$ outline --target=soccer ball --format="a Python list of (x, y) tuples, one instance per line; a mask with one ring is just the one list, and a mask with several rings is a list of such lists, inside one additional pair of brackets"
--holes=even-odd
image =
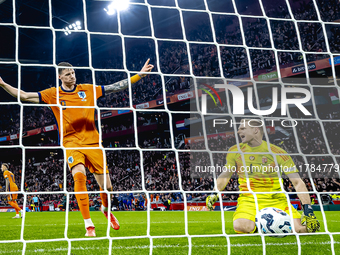
[[(292, 231), (290, 216), (285, 212), (283, 210), (271, 207), (270, 207), (260, 210), (259, 212), (256, 216), (255, 222), (257, 226), (258, 229), (264, 234), (285, 233), (291, 233)], [(287, 235), (280, 235), (278, 236), (272, 236), (275, 237), (284, 237)]]

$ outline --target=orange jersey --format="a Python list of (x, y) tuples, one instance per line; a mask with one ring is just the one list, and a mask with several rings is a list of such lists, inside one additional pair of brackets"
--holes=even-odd
[[(99, 147), (99, 134), (95, 124), (95, 107), (92, 108), (63, 108), (62, 112), (63, 122), (62, 120), (63, 128), (63, 145), (66, 147)], [(59, 90), (59, 101), (62, 106), (95, 106), (95, 95), (97, 99), (105, 94), (104, 90), (104, 86), (95, 86), (96, 92), (94, 96), (94, 86), (90, 84), (77, 84), (73, 90), (69, 91), (64, 90), (60, 85)], [(57, 97), (56, 88), (50, 88), (39, 92), (39, 101), (49, 104), (57, 104)], [(60, 108), (57, 106), (50, 106), (57, 121), (58, 128), (60, 136)]]
[(3, 174), (4, 178), (9, 180), (9, 191), (17, 191), (18, 189), (17, 184), (16, 186), (14, 174), (10, 171), (7, 170), (3, 172)]

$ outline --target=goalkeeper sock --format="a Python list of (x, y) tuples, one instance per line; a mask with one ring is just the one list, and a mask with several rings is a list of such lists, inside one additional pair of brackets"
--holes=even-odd
[[(106, 212), (107, 211), (108, 203), (108, 198), (107, 193), (100, 193), (100, 195), (102, 202), (102, 207)], [(100, 191), (103, 191), (102, 187), (101, 189), (100, 187)], [(105, 209), (106, 207), (106, 210)]]
[[(84, 220), (89, 219), (90, 219), (89, 202), (89, 197), (87, 193), (83, 193), (85, 194), (75, 194), (78, 204), (79, 208), (84, 219)], [(74, 191), (76, 192), (83, 191), (87, 191), (86, 184), (86, 177), (83, 173), (79, 172), (77, 172), (74, 176)]]

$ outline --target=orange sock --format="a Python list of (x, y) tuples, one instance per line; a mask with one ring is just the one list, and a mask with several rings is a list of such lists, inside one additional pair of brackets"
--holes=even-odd
[(18, 205), (16, 201), (10, 201), (9, 203), (15, 210), (18, 215), (21, 209)]
[[(107, 193), (100, 193), (101, 201), (102, 199), (102, 204), (104, 207), (108, 207), (108, 198)], [(100, 191), (103, 191), (102, 187), (101, 189), (100, 187)]]
[[(89, 201), (89, 197), (87, 193), (83, 193), (85, 194), (77, 194), (75, 195), (78, 203), (78, 205), (84, 219), (88, 219), (90, 218)], [(86, 184), (86, 177), (83, 173), (79, 172), (77, 172), (74, 176), (74, 191), (77, 192), (83, 191), (87, 191)]]

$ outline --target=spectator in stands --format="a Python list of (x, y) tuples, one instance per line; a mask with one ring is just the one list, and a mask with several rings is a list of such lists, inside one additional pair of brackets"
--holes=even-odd
[(168, 211), (170, 210), (171, 200), (170, 201), (169, 197), (165, 197), (163, 200), (163, 204), (166, 208), (167, 212)]
[[(181, 91), (194, 90), (189, 78), (181, 77), (180, 74), (189, 74), (192, 65), (193, 75), (203, 77), (220, 77), (220, 61), (222, 65), (223, 76), (227, 78), (240, 78), (249, 77), (250, 63), (254, 75), (270, 72), (279, 64), (281, 68), (305, 63), (300, 52), (277, 51), (278, 63), (276, 63), (274, 51), (262, 49), (251, 49), (247, 51), (243, 46), (239, 23), (233, 23), (234, 30), (225, 31), (228, 21), (227, 15), (220, 15), (215, 22), (217, 42), (221, 44), (218, 48), (212, 44), (199, 44), (189, 43), (189, 49), (185, 43), (159, 42), (159, 56), (160, 70), (165, 74), (178, 74), (178, 76), (165, 76), (165, 87), (168, 94), (172, 95)], [(331, 53), (340, 53), (340, 30), (337, 25), (327, 24), (325, 32), (318, 22), (298, 22), (298, 32), (292, 21), (272, 20), (268, 22), (260, 17), (255, 19), (242, 21), (246, 45), (250, 47), (259, 47), (263, 48), (274, 47), (278, 50), (299, 50), (299, 44), (296, 34), (300, 33), (303, 50), (316, 52), (325, 50), (324, 35), (328, 36)], [(177, 165), (175, 156), (169, 156), (164, 161), (164, 154), (152, 151), (143, 153), (144, 163), (145, 179), (141, 180), (140, 157), (136, 151), (111, 151), (106, 155), (114, 190), (119, 191), (141, 190), (143, 180), (147, 190), (179, 190)], [(63, 160), (53, 156), (47, 158), (46, 163), (39, 162), (30, 157), (26, 159), (25, 176), (25, 190), (29, 192), (42, 191), (63, 191)], [(326, 143), (327, 141), (332, 154), (340, 156), (340, 145), (335, 138), (340, 127), (338, 122), (323, 123), (328, 141), (324, 139), (319, 122), (305, 122), (295, 128), (301, 151), (306, 154), (328, 154)], [(210, 191), (214, 185), (212, 177), (206, 176), (202, 177), (192, 173), (191, 165), (198, 163), (200, 156), (203, 163), (208, 161), (201, 152), (196, 159), (191, 157), (192, 153), (178, 152), (183, 189), (194, 193), (186, 199), (203, 198), (205, 194), (200, 193), (194, 194), (195, 190), (203, 190)], [(292, 18), (299, 20), (318, 20), (313, 2), (304, 0), (294, 3), (290, 2), (294, 17), (290, 17), (287, 6), (272, 4), (265, 12), (269, 17), (285, 19)], [(163, 85), (160, 75), (151, 75), (132, 86), (132, 101), (134, 105), (163, 97)], [(51, 111), (46, 107), (24, 106), (24, 132), (54, 124)], [(0, 121), (0, 136), (20, 134), (20, 116), (19, 107), (12, 105), (2, 105), (0, 109), (3, 115)], [(323, 176), (311, 179), (303, 178), (310, 192), (315, 184), (317, 191), (340, 191), (339, 176), (332, 176), (327, 179)], [(340, 20), (339, 2), (335, 0), (316, 0), (322, 20), (327, 22)], [(98, 100), (98, 107), (122, 108), (130, 106), (129, 90), (125, 90)], [(213, 151), (227, 150), (236, 143), (234, 134), (229, 136), (208, 139), (209, 149)], [(107, 84), (127, 78), (126, 72), (96, 72), (96, 84)], [(135, 66), (128, 66), (129, 70), (136, 70), (144, 55), (155, 55), (150, 46), (147, 50), (136, 46), (127, 59), (127, 63), (135, 63)], [(166, 148), (169, 144), (157, 136), (152, 138), (146, 137), (139, 139), (141, 148)], [(290, 153), (299, 152), (293, 134), (284, 140), (280, 139), (273, 142)], [(105, 125), (101, 131), (106, 134), (119, 131), (132, 129), (131, 125), (121, 123), (111, 126)], [(114, 141), (104, 142), (104, 147), (135, 147), (135, 140), (127, 140), (115, 144)], [(128, 205), (128, 200), (119, 195), (116, 202), (117, 208), (133, 208), (132, 204)], [(207, 27), (202, 27), (201, 31), (193, 31), (192, 38), (197, 40), (207, 35)], [(237, 191), (237, 177), (233, 176), (226, 187), (227, 191)], [(88, 176), (88, 190), (98, 190), (99, 188), (92, 176)], [(44, 201), (59, 201), (62, 195), (45, 195), (40, 195)], [(204, 143), (185, 144), (185, 149), (205, 149)], [(306, 54), (307, 62), (325, 58), (322, 54)], [(68, 172), (67, 177), (67, 188), (70, 192), (73, 180)], [(238, 195), (230, 193), (224, 196), (229, 200), (236, 200)], [(101, 68), (114, 67), (115, 63), (104, 62)], [(274, 45), (269, 41), (269, 24), (272, 31)], [(14, 170), (16, 175), (21, 179), (19, 163)], [(283, 183), (287, 190), (293, 190), (288, 180)], [(74, 195), (70, 196), (71, 208), (75, 209)], [(316, 164), (322, 164), (322, 158), (318, 157), (312, 160)], [(294, 158), (296, 165), (304, 165), (304, 161)], [(86, 75), (80, 76), (78, 80), (88, 80)], [(52, 77), (48, 82), (44, 81), (44, 86), (49, 87)], [(217, 131), (207, 127), (210, 135)], [(340, 117), (332, 114), (330, 118), (337, 119)], [(292, 118), (297, 117), (296, 113), (292, 111)], [(191, 63), (189, 63), (188, 54), (190, 54)]]

